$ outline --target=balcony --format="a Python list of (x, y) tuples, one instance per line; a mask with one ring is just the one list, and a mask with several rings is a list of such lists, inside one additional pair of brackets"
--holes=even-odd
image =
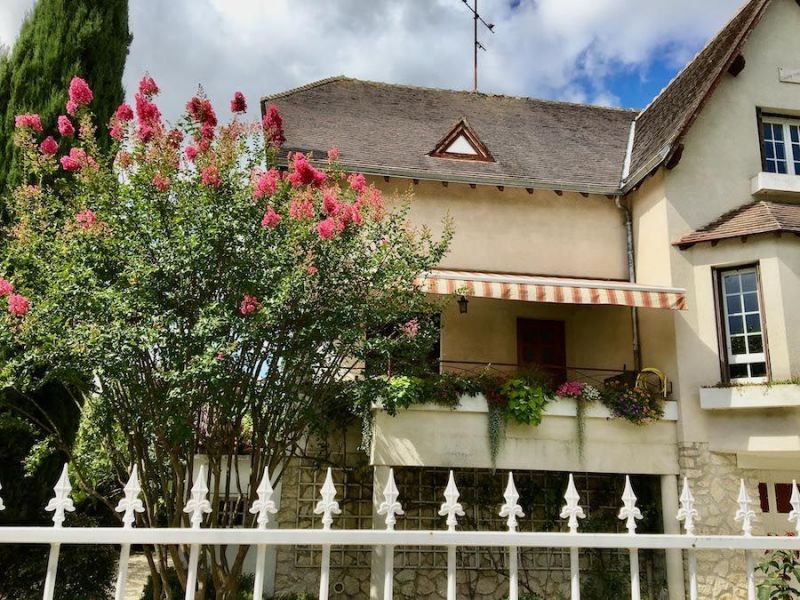
[(700, 392), (700, 401), (702, 409), (709, 410), (783, 408), (800, 407), (800, 384), (765, 384), (763, 385), (746, 385), (726, 387), (702, 388)]
[(786, 196), (800, 197), (800, 176), (765, 172), (761, 172), (751, 179), (751, 190), (753, 195), (758, 196), (768, 195), (773, 196), (777, 195)]

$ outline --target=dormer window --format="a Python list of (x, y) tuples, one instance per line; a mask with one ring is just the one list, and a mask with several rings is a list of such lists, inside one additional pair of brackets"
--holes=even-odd
[(762, 120), (763, 134), (763, 154), (764, 170), (769, 173), (796, 175), (800, 175), (800, 119), (764, 115)]
[(494, 162), (492, 155), (465, 119), (461, 119), (451, 131), (440, 140), (429, 156), (437, 158), (443, 158), (489, 162)]

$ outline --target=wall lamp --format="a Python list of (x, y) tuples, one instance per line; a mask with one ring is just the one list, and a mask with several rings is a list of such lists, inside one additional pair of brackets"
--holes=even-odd
[(460, 314), (467, 314), (469, 301), (465, 295), (461, 295), (458, 300), (459, 310)]

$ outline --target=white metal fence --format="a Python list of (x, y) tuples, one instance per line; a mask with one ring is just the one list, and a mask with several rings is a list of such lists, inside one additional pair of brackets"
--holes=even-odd
[[(72, 489), (65, 465), (46, 510), (53, 512), (53, 527), (0, 527), (0, 544), (49, 544), (50, 550), (43, 595), (43, 600), (52, 600), (56, 582), (60, 545), (65, 544), (108, 544), (121, 546), (115, 600), (123, 600), (125, 591), (131, 544), (180, 544), (190, 546), (186, 600), (194, 600), (196, 590), (198, 561), (202, 545), (253, 545), (258, 549), (254, 585), (254, 600), (260, 600), (263, 595), (266, 547), (297, 544), (319, 546), (322, 551), (319, 600), (327, 600), (329, 591), (330, 551), (332, 546), (370, 546), (384, 548), (385, 563), (383, 595), (386, 600), (393, 599), (394, 547), (399, 546), (437, 546), (447, 548), (447, 600), (456, 600), (456, 548), (461, 547), (485, 547), (506, 548), (508, 552), (509, 600), (518, 600), (518, 548), (557, 548), (570, 550), (571, 576), (571, 600), (580, 599), (580, 549), (622, 549), (630, 552), (631, 600), (640, 600), (638, 551), (644, 549), (678, 549), (686, 552), (690, 600), (698, 599), (696, 551), (742, 551), (746, 558), (746, 583), (748, 600), (756, 600), (753, 553), (757, 551), (782, 550), (800, 551), (800, 537), (784, 536), (756, 537), (751, 534), (755, 514), (745, 484), (741, 482), (735, 521), (741, 522), (742, 536), (695, 535), (695, 521), (700, 518), (688, 482), (684, 480), (677, 519), (683, 522), (686, 535), (636, 534), (637, 520), (642, 518), (633, 489), (627, 477), (618, 518), (624, 521), (628, 532), (611, 534), (579, 533), (579, 519), (586, 518), (571, 474), (560, 517), (567, 520), (568, 533), (525, 533), (517, 531), (518, 519), (524, 516), (518, 501), (520, 497), (510, 473), (499, 516), (506, 519), (507, 532), (457, 532), (458, 517), (465, 515), (452, 471), (438, 515), (446, 518), (446, 531), (395, 531), (396, 519), (404, 514), (392, 470), (378, 511), (384, 518), (385, 530), (334, 530), (334, 516), (341, 513), (330, 468), (321, 490), (315, 513), (321, 515), (322, 529), (266, 529), (270, 515), (277, 512), (269, 474), (266, 469), (249, 512), (256, 515), (256, 529), (202, 529), (204, 515), (211, 512), (205, 467), (200, 468), (184, 510), (189, 516), (191, 528), (134, 528), (136, 512), (143, 512), (137, 471), (135, 466), (116, 510), (122, 514), (123, 527), (64, 528), (65, 513), (75, 511), (70, 495)], [(800, 492), (794, 481), (789, 519), (800, 534)], [(0, 511), (5, 508), (0, 497)]]

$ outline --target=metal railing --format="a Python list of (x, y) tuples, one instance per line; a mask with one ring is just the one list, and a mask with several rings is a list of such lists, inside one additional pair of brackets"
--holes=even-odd
[[(394, 584), (394, 547), (399, 546), (445, 547), (447, 551), (447, 600), (456, 600), (456, 548), (461, 547), (485, 547), (504, 548), (508, 553), (509, 600), (517, 600), (519, 596), (519, 570), (517, 555), (519, 548), (557, 548), (570, 550), (570, 600), (580, 599), (580, 552), (584, 549), (626, 549), (630, 556), (630, 599), (640, 600), (638, 551), (646, 549), (686, 551), (690, 600), (698, 599), (696, 551), (740, 551), (746, 555), (746, 587), (748, 600), (756, 600), (754, 552), (774, 550), (800, 551), (800, 538), (791, 536), (752, 536), (752, 526), (755, 516), (745, 483), (741, 481), (735, 520), (741, 523), (742, 535), (696, 535), (694, 527), (699, 516), (688, 482), (684, 480), (677, 519), (683, 522), (685, 534), (636, 534), (637, 520), (642, 518), (629, 477), (626, 483), (618, 516), (625, 524), (628, 533), (579, 533), (579, 520), (586, 517), (571, 474), (560, 516), (567, 521), (568, 532), (518, 532), (518, 520), (524, 517), (514, 479), (510, 473), (499, 515), (506, 520), (507, 531), (479, 532), (457, 530), (458, 518), (464, 514), (454, 476), (451, 470), (439, 515), (445, 518), (446, 529), (431, 531), (394, 530), (397, 519), (404, 514), (397, 487), (391, 469), (378, 512), (384, 519), (385, 530), (332, 530), (336, 515), (341, 513), (336, 497), (337, 491), (329, 468), (314, 513), (321, 515), (322, 529), (266, 529), (271, 514), (277, 513), (269, 472), (265, 471), (249, 511), (256, 516), (254, 528), (211, 529), (202, 527), (204, 516), (211, 512), (205, 467), (199, 469), (184, 510), (189, 517), (190, 528), (134, 528), (137, 513), (143, 511), (137, 472), (134, 468), (116, 510), (122, 514), (123, 527), (63, 527), (66, 513), (74, 510), (66, 464), (46, 510), (53, 512), (53, 527), (0, 527), (0, 544), (48, 544), (50, 548), (43, 595), (43, 600), (53, 600), (61, 545), (119, 545), (121, 549), (116, 585), (115, 600), (122, 600), (125, 594), (131, 545), (187, 545), (190, 549), (185, 600), (193, 600), (196, 594), (198, 561), (202, 545), (245, 545), (257, 547), (257, 557), (253, 595), (255, 600), (262, 600), (265, 576), (265, 554), (268, 546), (312, 545), (322, 547), (319, 600), (328, 600), (330, 579), (330, 552), (332, 546), (367, 546), (384, 548), (383, 598), (392, 600)], [(800, 492), (794, 483), (789, 519), (800, 533)]]

